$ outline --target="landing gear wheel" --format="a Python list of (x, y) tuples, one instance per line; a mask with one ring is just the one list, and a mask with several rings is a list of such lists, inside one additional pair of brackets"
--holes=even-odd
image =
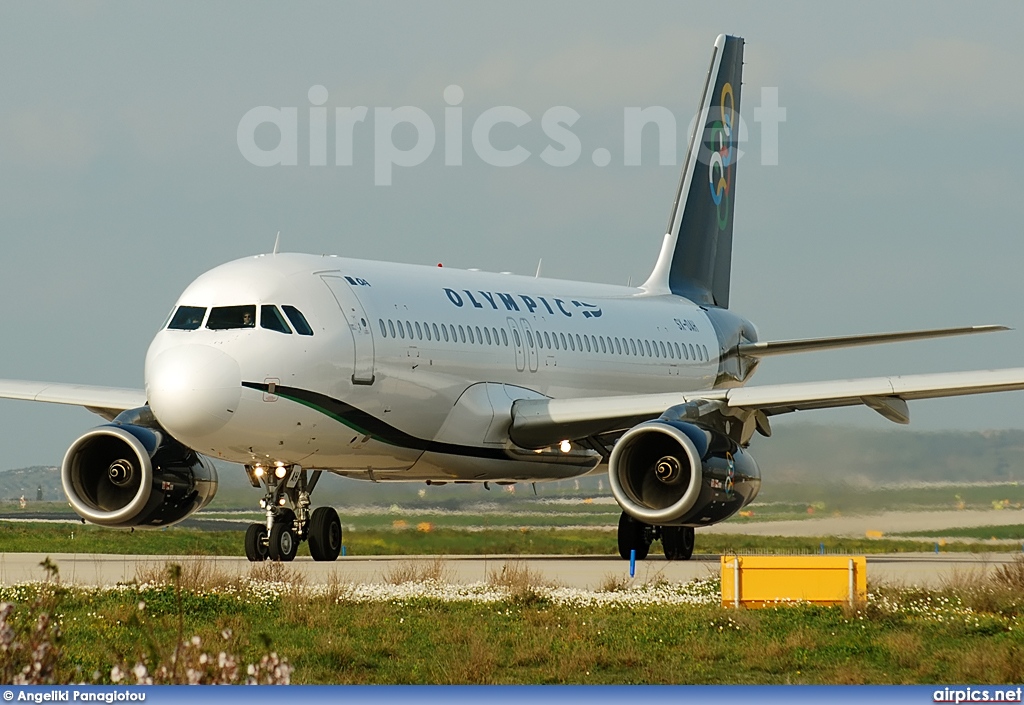
[(246, 556), (250, 562), (261, 562), (267, 560), (268, 556), (268, 537), (266, 529), (264, 525), (254, 523), (249, 526), (246, 532), (245, 539), (245, 550)]
[(662, 536), (662, 543), (665, 555), (668, 560), (689, 560), (692, 556), (695, 544), (695, 532), (693, 527), (683, 526), (666, 526), (661, 528)]
[(622, 559), (630, 560), (631, 552), (635, 550), (635, 556), (638, 561), (647, 558), (652, 540), (648, 537), (647, 526), (628, 515), (623, 511), (619, 518), (617, 537), (619, 554)]
[(294, 527), (295, 514), (287, 509), (280, 512), (273, 523), (268, 542), (268, 552), (271, 560), (288, 562), (293, 560), (297, 552), (300, 539)]
[(312, 513), (308, 535), (308, 540), (310, 553), (315, 561), (335, 561), (340, 554), (342, 543), (342, 526), (338, 515), (335, 509), (331, 507), (318, 507)]

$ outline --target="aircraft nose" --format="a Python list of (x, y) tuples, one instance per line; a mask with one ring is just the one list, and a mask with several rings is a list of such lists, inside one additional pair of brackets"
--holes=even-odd
[(230, 419), (237, 409), (241, 394), (241, 373), (237, 361), (222, 351), (203, 345), (181, 345), (160, 352), (152, 361), (146, 371), (147, 389), (150, 406), (156, 417), (164, 428), (179, 439), (203, 437), (221, 429)]

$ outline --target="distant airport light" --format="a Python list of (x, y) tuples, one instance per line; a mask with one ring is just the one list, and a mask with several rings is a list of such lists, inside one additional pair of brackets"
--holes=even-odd
[(570, 452), (571, 448), (571, 444), (569, 440), (563, 440), (560, 444), (560, 448), (561, 452), (566, 453)]

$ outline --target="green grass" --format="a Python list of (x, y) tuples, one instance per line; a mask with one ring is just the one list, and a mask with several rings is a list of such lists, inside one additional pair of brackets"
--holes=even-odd
[[(238, 655), (241, 664), (255, 662), (271, 648), (295, 666), (291, 682), (353, 684), (470, 684), (474, 683), (579, 684), (984, 683), (1024, 682), (1024, 606), (1018, 569), (1011, 585), (980, 578), (933, 592), (876, 586), (867, 605), (855, 608), (796, 606), (737, 611), (714, 604), (607, 606), (559, 603), (528, 584), (519, 585), (496, 603), (449, 602), (428, 595), (358, 602), (341, 585), (310, 593), (281, 571), (262, 574), (278, 582), (234, 583), (207, 571), (200, 579), (184, 577), (178, 594), (172, 586), (130, 586), (114, 591), (57, 589), (45, 603), (58, 616), (63, 633), (54, 679), (58, 682), (108, 681), (113, 664), (133, 665), (139, 658), (166, 662), (173, 643), (196, 635), (215, 660), (220, 649)], [(13, 622), (21, 634), (35, 622), (34, 592), (24, 588), (0, 588), (0, 598), (19, 603)]]
[[(513, 554), (611, 555), (617, 551), (614, 531), (534, 529), (463, 531), (455, 529), (437, 529), (426, 532), (411, 527), (405, 530), (354, 530), (345, 532), (344, 541), (347, 555), (480, 555)], [(0, 534), (0, 552), (95, 553), (151, 555), (216, 555), (239, 556), (243, 554), (243, 531), (206, 531), (177, 527), (160, 530), (125, 531), (78, 524), (22, 523), (7, 523)], [(794, 553), (817, 553), (822, 543), (827, 552), (870, 553), (920, 552), (934, 550), (934, 542), (917, 540), (885, 538), (881, 539), (818, 537), (792, 537), (703, 534), (697, 531), (697, 553), (761, 552)], [(957, 541), (943, 547), (944, 551), (984, 552), (1006, 550), (1005, 546)], [(304, 543), (300, 548), (300, 555), (309, 555)], [(654, 545), (652, 554), (660, 553), (660, 546)]]
[(940, 537), (962, 538), (1015, 540), (1024, 541), (1024, 525), (1007, 525), (952, 528), (932, 531), (905, 532), (891, 535), (895, 536)]

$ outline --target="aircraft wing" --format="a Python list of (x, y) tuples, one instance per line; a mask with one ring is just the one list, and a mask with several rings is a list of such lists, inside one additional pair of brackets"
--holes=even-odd
[(556, 444), (564, 439), (577, 439), (628, 428), (640, 422), (657, 418), (672, 407), (691, 403), (698, 413), (702, 404), (736, 416), (741, 419), (755, 415), (767, 416), (803, 410), (865, 405), (896, 423), (909, 423), (909, 412), (906, 402), (910, 400), (947, 397), (1003, 391), (1024, 390), (1024, 368), (943, 373), (744, 387), (697, 392), (568, 399), (521, 399), (513, 404), (510, 437), (518, 446), (537, 448)]
[(759, 358), (801, 352), (809, 352), (897, 342), (903, 342), (984, 333), (1006, 331), (1010, 328), (1000, 325), (977, 325), (975, 326), (898, 332), (795, 340), (742, 343), (736, 346), (735, 350), (738, 355)]
[(110, 421), (123, 411), (143, 406), (147, 403), (145, 391), (132, 389), (16, 380), (0, 380), (0, 398), (45, 402), (80, 406)]

